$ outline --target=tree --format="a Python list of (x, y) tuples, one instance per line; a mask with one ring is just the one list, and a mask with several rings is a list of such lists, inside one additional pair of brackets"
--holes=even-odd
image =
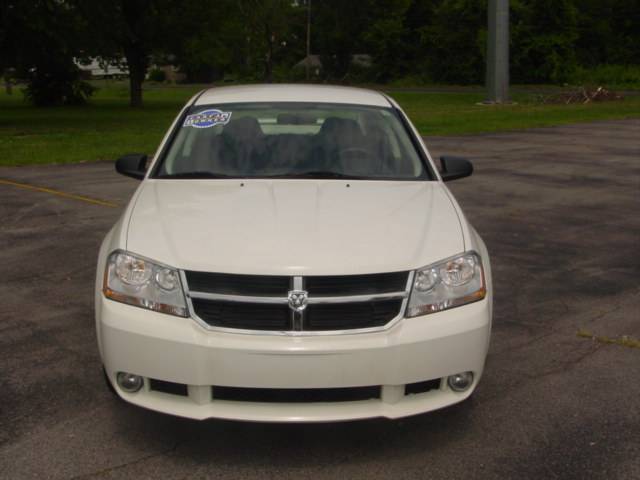
[(349, 72), (353, 55), (359, 53), (366, 53), (363, 35), (370, 23), (370, 6), (373, 0), (364, 0), (353, 2), (341, 0), (324, 0), (313, 3), (312, 22), (312, 30), (314, 50), (320, 54), (324, 72), (327, 77), (332, 80), (344, 80)]
[(366, 51), (373, 56), (376, 74), (376, 80), (384, 82), (400, 76), (404, 73), (403, 62), (405, 60), (404, 49), (411, 43), (411, 39), (407, 37), (405, 25), (406, 17), (412, 0), (384, 0), (373, 3), (369, 12), (372, 20), (364, 33), (364, 39), (366, 43)]
[(435, 4), (429, 24), (420, 29), (420, 40), (423, 58), (419, 63), (424, 76), (434, 81), (446, 83), (459, 83), (464, 84), (484, 82), (487, 17), (487, 2), (479, 2), (475, 0), (444, 0)]
[(130, 106), (139, 107), (143, 105), (142, 86), (153, 52), (165, 52), (174, 38), (174, 31), (171, 27), (172, 21), (180, 17), (181, 6), (179, 0), (74, 0), (74, 4), (82, 13), (93, 35), (88, 50), (101, 57), (119, 60), (124, 56), (129, 73), (130, 93)]
[(585, 67), (593, 67), (603, 64), (636, 65), (640, 64), (640, 11), (640, 0), (609, 0), (605, 2), (598, 0), (582, 0), (577, 6), (577, 29), (576, 52), (578, 63)]
[(84, 103), (94, 90), (90, 85), (82, 80), (80, 72), (73, 59), (80, 55), (84, 28), (82, 20), (73, 7), (65, 2), (50, 0), (35, 0), (30, 2), (4, 2), (0, 8), (0, 71), (13, 70), (15, 76), (25, 80), (27, 84), (25, 91), (26, 99), (38, 106), (77, 104)]
[(292, 2), (288, 0), (238, 0), (238, 5), (240, 12), (246, 23), (245, 29), (248, 52), (257, 52), (260, 59), (257, 63), (263, 63), (263, 77), (265, 82), (272, 82), (275, 58), (277, 51), (282, 47), (282, 43), (287, 37), (292, 10)]
[(172, 56), (173, 61), (187, 77), (187, 81), (204, 83), (224, 78), (225, 74), (243, 72), (248, 69), (246, 62), (246, 20), (242, 17), (237, 0), (219, 0), (215, 2), (204, 2), (200, 0), (187, 0), (183, 2), (184, 10), (172, 24), (172, 30), (179, 39), (166, 49)]
[(559, 83), (567, 80), (576, 67), (575, 44), (577, 37), (577, 10), (572, 0), (513, 0), (511, 4), (512, 15), (511, 42), (511, 74), (514, 81), (531, 83), (554, 82)]

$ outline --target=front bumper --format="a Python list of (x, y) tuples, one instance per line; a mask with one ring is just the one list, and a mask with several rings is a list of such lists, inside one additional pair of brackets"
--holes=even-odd
[[(253, 335), (226, 333), (203, 330), (193, 319), (175, 317), (118, 303), (100, 296), (96, 308), (98, 343), (107, 374), (121, 397), (131, 403), (157, 411), (195, 419), (218, 418), (258, 421), (303, 422), (348, 420), (375, 417), (399, 418), (437, 409), (462, 401), (471, 394), (481, 376), (488, 347), (491, 324), (490, 299), (430, 315), (402, 320), (388, 330), (372, 333), (306, 336), (302, 335)], [(275, 403), (213, 399), (212, 390), (215, 386), (278, 389), (322, 389), (369, 386), (381, 386), (380, 398), (356, 401), (301, 403)], [(139, 392), (130, 394), (119, 389), (114, 378), (120, 370), (145, 377), (145, 386)], [(447, 387), (446, 377), (465, 370), (474, 372), (474, 384), (466, 391), (458, 394)], [(187, 396), (151, 390), (149, 378), (187, 385)], [(443, 378), (439, 388), (422, 393), (405, 395), (405, 385)]]

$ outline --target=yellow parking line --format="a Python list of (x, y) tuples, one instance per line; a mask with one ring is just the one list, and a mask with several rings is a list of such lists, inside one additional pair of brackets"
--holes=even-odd
[(0, 179), (0, 184), (9, 185), (29, 190), (42, 192), (88, 203), (112, 208), (119, 207), (116, 203), (75, 194), (70, 193), (45, 187), (37, 186), (5, 179)]

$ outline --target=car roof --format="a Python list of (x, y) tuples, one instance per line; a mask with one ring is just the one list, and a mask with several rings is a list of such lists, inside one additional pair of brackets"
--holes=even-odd
[(360, 88), (336, 86), (301, 84), (273, 84), (251, 85), (208, 88), (196, 100), (195, 105), (203, 105), (237, 103), (272, 102), (296, 102), (345, 104), (388, 107), (392, 106), (386, 96), (379, 92)]

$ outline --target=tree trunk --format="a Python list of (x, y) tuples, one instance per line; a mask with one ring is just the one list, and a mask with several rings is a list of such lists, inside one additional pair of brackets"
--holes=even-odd
[(143, 107), (142, 85), (142, 81), (139, 76), (130, 70), (130, 75), (129, 79), (130, 87), (130, 107)]
[(265, 82), (268, 83), (272, 83), (273, 81), (272, 68), (272, 63), (271, 56), (267, 55), (265, 63)]
[(147, 66), (147, 56), (142, 50), (133, 46), (133, 47), (125, 49), (125, 56), (127, 63), (129, 72), (130, 94), (130, 107), (142, 107), (143, 105), (142, 85), (146, 74)]
[(265, 27), (266, 36), (268, 49), (265, 58), (265, 81), (268, 83), (272, 83), (273, 79), (273, 45), (275, 40), (274, 35), (271, 31), (269, 24), (268, 23)]

